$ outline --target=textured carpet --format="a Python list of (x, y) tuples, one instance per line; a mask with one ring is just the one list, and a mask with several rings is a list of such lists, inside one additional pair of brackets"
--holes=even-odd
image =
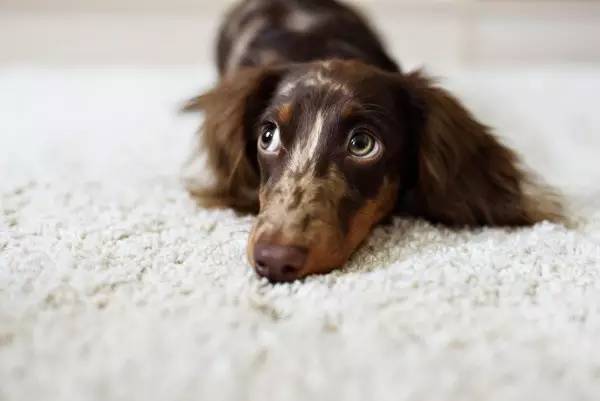
[(257, 279), (244, 262), (245, 242), (252, 219), (237, 217), (229, 211), (208, 211), (197, 208), (182, 189), (180, 167), (187, 155), (197, 120), (174, 113), (179, 103), (210, 82), (212, 75), (200, 67), (164, 70), (120, 69), (104, 70), (0, 70), (0, 400), (124, 400), (395, 400), (494, 400), (597, 400), (600, 394), (600, 188), (600, 71), (571, 70), (463, 72), (446, 80), (473, 110), (525, 156), (527, 163), (566, 193), (577, 224), (573, 229), (546, 223), (525, 229), (450, 230), (418, 221), (399, 221), (378, 229), (343, 271), (289, 285), (272, 285)]

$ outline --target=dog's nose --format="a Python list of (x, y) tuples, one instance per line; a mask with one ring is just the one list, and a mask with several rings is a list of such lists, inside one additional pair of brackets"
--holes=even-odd
[(254, 248), (254, 258), (256, 271), (260, 276), (265, 277), (272, 282), (289, 282), (298, 279), (299, 275), (305, 264), (308, 252), (305, 248), (261, 243), (257, 243)]

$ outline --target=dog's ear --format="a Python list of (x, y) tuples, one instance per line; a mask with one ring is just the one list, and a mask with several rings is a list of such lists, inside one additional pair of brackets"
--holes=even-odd
[(260, 67), (243, 69), (223, 78), (215, 88), (191, 100), (184, 106), (183, 111), (201, 111), (204, 115), (204, 122), (199, 132), (198, 147), (194, 152), (204, 156), (204, 166), (209, 169), (200, 173), (213, 175), (207, 182), (199, 184), (196, 176), (186, 181), (190, 192), (206, 207), (229, 207), (244, 213), (254, 213), (258, 211), (259, 170), (257, 161), (256, 138), (254, 131), (258, 119), (268, 103), (285, 71), (285, 67)]
[(519, 159), (514, 152), (505, 146), (492, 134), (490, 129), (481, 123), (450, 93), (439, 87), (419, 71), (401, 77), (401, 83), (412, 114), (411, 135), (415, 135), (413, 162), (416, 166), (416, 176), (414, 180), (413, 202), (417, 213), (432, 221), (453, 225), (489, 225), (512, 226), (526, 225), (545, 220), (555, 221), (560, 219), (561, 207), (557, 197), (543, 185), (539, 184), (521, 167)]

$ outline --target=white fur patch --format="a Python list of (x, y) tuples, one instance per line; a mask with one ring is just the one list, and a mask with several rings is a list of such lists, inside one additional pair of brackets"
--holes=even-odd
[(316, 151), (319, 141), (323, 129), (324, 123), (324, 117), (322, 111), (319, 111), (316, 116), (314, 125), (308, 137), (306, 148), (309, 157), (313, 155)]
[(298, 83), (297, 81), (293, 81), (291, 82), (287, 82), (282, 84), (277, 92), (281, 95), (286, 96), (291, 94), (293, 90), (297, 87)]
[(324, 88), (329, 91), (340, 91), (347, 95), (349, 95), (353, 92), (344, 84), (324, 75), (322, 71), (318, 70), (316, 73), (312, 73), (305, 78), (301, 81), (304, 86), (311, 87), (315, 87)]
[(297, 32), (302, 33), (309, 31), (315, 26), (323, 19), (317, 15), (308, 13), (299, 9), (288, 14), (285, 23), (286, 28), (293, 32)]
[(325, 121), (325, 117), (322, 111), (319, 111), (316, 116), (312, 127), (305, 140), (296, 144), (290, 158), (289, 166), (292, 170), (297, 171), (307, 167), (309, 160), (315, 153), (317, 149)]

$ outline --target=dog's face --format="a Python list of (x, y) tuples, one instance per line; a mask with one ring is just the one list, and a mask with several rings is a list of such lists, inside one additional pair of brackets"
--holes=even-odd
[(392, 83), (386, 74), (359, 64), (331, 62), (306, 65), (290, 70), (279, 82), (256, 124), (254, 134), (261, 177), (259, 190), (260, 212), (248, 245), (248, 257), (259, 273), (275, 281), (295, 279), (313, 273), (324, 273), (343, 265), (376, 223), (393, 210), (400, 188), (408, 176), (400, 167), (407, 164), (412, 146), (409, 120), (403, 114), (396, 94), (385, 89)]
[(191, 101), (187, 108), (206, 112), (202, 141), (216, 179), (213, 187), (194, 190), (207, 204), (233, 207), (239, 210), (259, 212), (248, 243), (248, 259), (259, 274), (274, 282), (291, 281), (316, 273), (326, 273), (344, 264), (378, 222), (390, 214), (407, 193), (413, 201), (411, 213), (449, 224), (526, 224), (552, 215), (555, 205), (532, 205), (524, 193), (524, 178), (513, 153), (504, 147), (451, 96), (417, 73), (406, 75), (387, 72), (353, 61), (330, 61), (277, 67), (254, 68), (240, 71), (225, 79), (216, 89)]

